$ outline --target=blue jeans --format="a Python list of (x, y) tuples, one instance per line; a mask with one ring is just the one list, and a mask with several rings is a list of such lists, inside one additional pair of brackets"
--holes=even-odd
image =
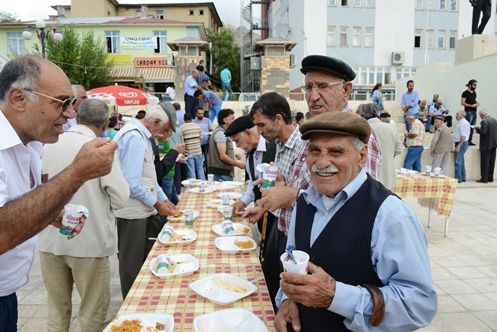
[(461, 145), (459, 153), (455, 153), (455, 177), (460, 181), (466, 181), (466, 175), (465, 164), (464, 155), (468, 148), (468, 141), (466, 141)]
[(233, 177), (231, 176), (226, 175), (222, 175), (214, 174), (214, 180), (217, 181), (233, 181)]
[(193, 178), (202, 180), (206, 180), (204, 171), (203, 167), (203, 163), (202, 154), (198, 154), (200, 155), (196, 155), (188, 156), (186, 163), (187, 163), (188, 171), (188, 178)]
[(161, 187), (168, 198), (174, 205), (178, 204), (179, 200), (176, 190), (176, 187), (173, 178), (164, 177), (162, 181)]
[(217, 104), (219, 105), (212, 105), (212, 106), (211, 110), (212, 114), (209, 114), (209, 119), (212, 123), (213, 122), (215, 118), (217, 121), (217, 116), (220, 110), (221, 110), (222, 104)]
[(0, 297), (0, 331), (5, 332), (17, 332), (18, 310), (17, 305), (18, 305), (16, 293), (6, 296)]
[(412, 146), (408, 148), (403, 167), (407, 169), (412, 169), (418, 172), (421, 172), (421, 157), (423, 150), (423, 146)]
[(231, 83), (224, 83), (223, 81), (222, 86), (222, 100), (224, 101), (231, 100), (232, 96), (232, 90)]
[[(469, 125), (475, 125), (477, 116), (476, 115), (476, 110), (474, 111), (466, 111), (466, 117), (465, 115), (466, 120), (471, 124)], [(473, 131), (474, 131), (471, 127), (470, 132), (469, 138), (468, 140), (468, 144), (470, 144), (472, 143)]]

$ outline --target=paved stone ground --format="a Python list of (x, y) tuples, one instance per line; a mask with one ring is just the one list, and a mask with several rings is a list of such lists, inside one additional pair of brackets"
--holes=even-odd
[[(456, 198), (450, 221), (449, 235), (446, 239), (443, 235), (443, 219), (432, 213), (432, 227), (427, 229), (427, 209), (419, 206), (414, 198), (406, 202), (414, 209), (425, 226), (429, 244), (429, 252), (435, 285), (438, 293), (439, 305), (438, 313), (430, 326), (422, 330), (428, 332), (441, 331), (462, 332), (484, 332), (497, 331), (497, 184), (485, 185), (472, 182), (460, 185), (457, 191)], [(19, 291), (19, 331), (32, 331), (41, 332), (46, 330), (47, 301), (37, 259), (32, 269), (29, 284)], [(111, 283), (112, 288), (111, 313), (114, 316), (122, 302), (117, 269), (117, 259), (113, 256), (111, 267), (112, 276)], [(79, 297), (76, 291), (73, 295), (73, 315), (71, 331), (80, 331), (78, 320)]]

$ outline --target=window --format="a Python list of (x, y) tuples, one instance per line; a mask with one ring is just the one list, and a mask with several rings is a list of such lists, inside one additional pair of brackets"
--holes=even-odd
[(435, 8), (435, 0), (426, 0), (428, 1), (427, 5), (427, 9), (432, 10), (436, 9)]
[(449, 48), (454, 50), (456, 42), (457, 38), (457, 31), (453, 30), (450, 31), (449, 40)]
[(327, 29), (327, 46), (332, 46), (332, 47), (336, 46), (336, 27), (334, 26), (328, 26)]
[(422, 10), (423, 8), (423, 4), (424, 0), (416, 0), (416, 9), (418, 10)]
[(359, 27), (353, 27), (352, 30), (352, 47), (360, 47), (361, 45), (361, 28)]
[(156, 35), (157, 41), (157, 47), (154, 51), (154, 53), (158, 53), (163, 54), (167, 53), (167, 31), (154, 31), (153, 33), (155, 37)]
[(446, 8), (446, 0), (439, 0), (439, 9), (441, 10), (445, 10)]
[(340, 46), (347, 46), (347, 39), (348, 27), (341, 27), (340, 30)]
[(440, 30), (438, 31), (437, 42), (437, 48), (440, 49), (445, 49), (445, 45), (446, 31), (444, 30)]
[(434, 30), (427, 30), (426, 33), (427, 45), (429, 49), (433, 49), (434, 47)]
[(164, 11), (162, 10), (156, 10), (155, 17), (155, 18), (160, 19), (165, 19)]
[(189, 11), (189, 16), (193, 16), (194, 15), (194, 11), (195, 10), (191, 9)]
[(16, 56), (18, 55), (22, 55), (26, 54), (25, 45), (25, 44), (24, 40), (22, 36), (22, 32), (10, 32), (6, 35), (8, 35), (8, 47), (11, 54)]
[(366, 0), (365, 5), (365, 7), (372, 8), (376, 7), (375, 6), (375, 0)]
[(187, 36), (199, 39), (200, 37), (199, 29), (198, 26), (186, 26), (186, 34)]
[(374, 28), (372, 27), (367, 27), (365, 28), (364, 41), (364, 47), (374, 47)]
[(204, 10), (202, 9), (199, 10), (199, 15), (202, 16), (204, 15)]
[(328, 0), (328, 6), (336, 6), (336, 0)]
[(422, 43), (421, 42), (421, 37), (422, 31), (420, 29), (416, 29), (415, 32), (414, 43), (414, 47), (416, 48), (420, 48)]
[(105, 31), (107, 46), (107, 52), (110, 53), (118, 53), (120, 50), (120, 32), (118, 31)]
[(354, 0), (354, 7), (361, 7), (361, 0)]
[(341, 6), (348, 6), (348, 0), (341, 0)]
[(457, 10), (457, 0), (450, 0), (450, 10), (455, 11)]

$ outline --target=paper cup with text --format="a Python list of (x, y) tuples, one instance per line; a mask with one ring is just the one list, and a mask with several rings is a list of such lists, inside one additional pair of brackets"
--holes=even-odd
[(297, 263), (296, 264), (291, 260), (287, 257), (287, 252), (284, 252), (280, 257), (285, 272), (288, 272), (300, 274), (307, 274), (308, 268), (308, 264), (310, 257), (306, 252), (298, 250), (293, 250), (292, 253)]
[(62, 227), (59, 229), (59, 233), (67, 237), (72, 235), (75, 227), (77, 226), (80, 221), (81, 217), (85, 216), (87, 219), (89, 215), (88, 209), (82, 205), (70, 204), (66, 204), (64, 207), (64, 215), (62, 219)]

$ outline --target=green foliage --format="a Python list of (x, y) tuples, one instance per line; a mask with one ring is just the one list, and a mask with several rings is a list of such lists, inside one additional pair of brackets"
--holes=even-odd
[(113, 80), (111, 76), (111, 72), (113, 64), (107, 60), (107, 51), (105, 43), (100, 38), (96, 38), (93, 32), (88, 32), (82, 36), (71, 29), (67, 28), (60, 31), (63, 35), (63, 40), (58, 42), (53, 39), (50, 33), (46, 41), (46, 50), (47, 58), (55, 63), (62, 68), (70, 80), (72, 84), (81, 84), (87, 89), (112, 84)]
[(7, 23), (16, 22), (17, 20), (16, 16), (7, 12), (3, 11), (0, 11), (0, 23)]
[(210, 30), (207, 31), (207, 37), (208, 41), (212, 42), (212, 49), (207, 54), (208, 60), (211, 51), (213, 55), (213, 64), (217, 69), (214, 74), (218, 76), (221, 70), (227, 67), (230, 69), (232, 76), (232, 86), (234, 91), (240, 91), (240, 50), (234, 39), (234, 31), (226, 27), (222, 27), (217, 34)]

